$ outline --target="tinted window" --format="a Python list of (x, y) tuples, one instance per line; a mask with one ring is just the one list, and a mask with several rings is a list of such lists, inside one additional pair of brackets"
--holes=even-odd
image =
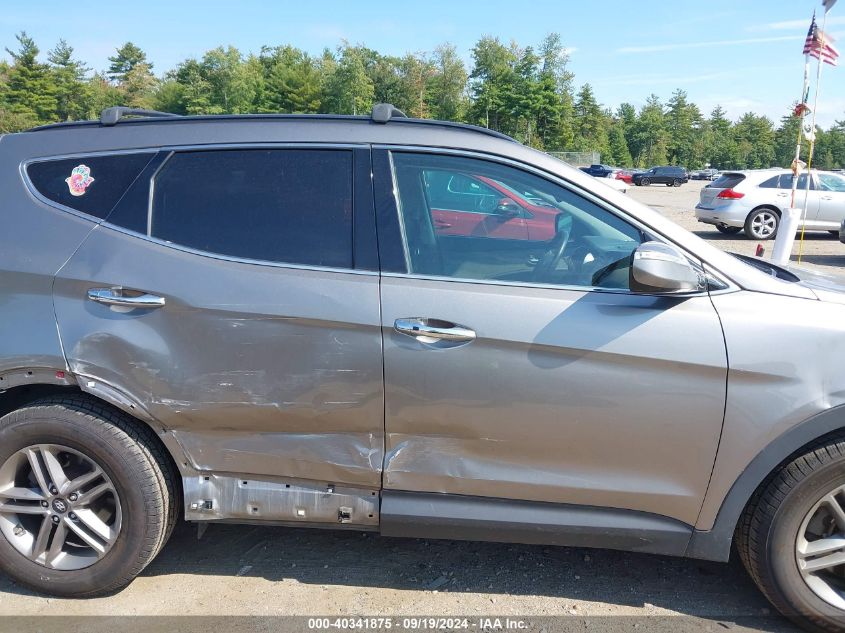
[(201, 250), (230, 256), (269, 261), (337, 267), (352, 267), (352, 155), (351, 151), (255, 149), (177, 153), (167, 161), (155, 179), (151, 231), (154, 237)]
[(775, 176), (768, 179), (763, 182), (758, 186), (761, 188), (778, 188), (779, 186), (780, 176)]
[(745, 176), (743, 174), (735, 173), (724, 173), (717, 178), (717, 179), (707, 186), (712, 188), (727, 189), (735, 187), (740, 183), (745, 180)]
[[(396, 152), (393, 157), (400, 212), (411, 273), (477, 280), (494, 280), (627, 289), (629, 269), (632, 253), (644, 238), (640, 231), (609, 211), (561, 186), (519, 169), (481, 160), (460, 157)], [(448, 178), (479, 181), (496, 191), (495, 199), (500, 212), (493, 214), (455, 212), (438, 203), (439, 194), (434, 188)]]
[(106, 217), (149, 162), (155, 154), (146, 153), (142, 154), (121, 154), (81, 157), (67, 159), (39, 161), (28, 165), (27, 174), (35, 189), (46, 198), (57, 203), (102, 219)]

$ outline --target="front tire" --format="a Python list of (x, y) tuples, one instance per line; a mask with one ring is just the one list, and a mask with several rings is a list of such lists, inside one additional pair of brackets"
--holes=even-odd
[(650, 179), (648, 178), (642, 178), (639, 182), (640, 185), (646, 186), (650, 185)]
[(87, 397), (77, 395), (39, 400), (0, 418), (0, 568), (16, 580), (40, 592), (65, 597), (88, 597), (109, 593), (129, 583), (157, 555), (171, 533), (178, 513), (178, 493), (171, 464), (151, 430), (122, 412)]
[(747, 236), (753, 239), (764, 240), (772, 239), (776, 236), (779, 225), (780, 217), (774, 210), (767, 208), (761, 208), (753, 211), (748, 215), (744, 226), (744, 230)]
[(845, 623), (845, 442), (841, 436), (818, 442), (777, 471), (756, 493), (737, 528), (737, 545), (744, 564), (761, 590), (779, 611), (806, 628), (809, 623), (814, 630), (825, 631), (841, 630)]
[(675, 179), (672, 184), (675, 187), (680, 187), (682, 184), (682, 180), (680, 179)]

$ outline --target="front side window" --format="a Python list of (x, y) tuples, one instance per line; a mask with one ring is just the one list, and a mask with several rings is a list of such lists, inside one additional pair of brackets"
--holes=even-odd
[(154, 180), (150, 235), (169, 242), (220, 255), (275, 262), (347, 268), (352, 268), (352, 152), (346, 150), (290, 149), (246, 149), (238, 150), (176, 152), (164, 165)]
[(818, 178), (821, 190), (835, 192), (845, 192), (845, 177), (840, 176), (833, 174), (827, 174), (819, 173)]
[[(479, 159), (444, 155), (395, 152), (391, 154), (410, 273), (474, 280), (492, 280), (623, 289), (629, 289), (629, 269), (633, 251), (646, 239), (640, 230), (599, 205), (557, 184), (519, 169)], [(450, 217), (444, 216), (440, 199), (446, 182), (480, 182), (494, 191), (497, 207), (507, 207), (496, 213), (484, 216), (484, 222), (459, 225)]]

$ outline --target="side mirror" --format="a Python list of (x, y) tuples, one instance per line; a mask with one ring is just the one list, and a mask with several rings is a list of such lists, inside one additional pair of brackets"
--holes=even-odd
[(630, 269), (630, 288), (633, 292), (650, 293), (678, 293), (698, 291), (701, 287), (702, 281), (699, 274), (692, 266), (682, 252), (674, 246), (660, 242), (650, 241), (642, 244), (634, 251), (632, 263)]
[(496, 210), (499, 214), (510, 217), (516, 216), (520, 214), (521, 208), (518, 204), (509, 198), (503, 197), (498, 201)]

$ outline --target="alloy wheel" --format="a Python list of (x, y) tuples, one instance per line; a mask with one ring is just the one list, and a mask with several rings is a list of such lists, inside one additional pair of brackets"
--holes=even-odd
[(117, 540), (122, 518), (119, 496), (108, 475), (91, 458), (72, 448), (55, 444), (37, 444), (17, 451), (0, 466), (0, 531), (15, 549), (30, 560), (47, 568), (59, 570), (76, 570), (90, 566), (105, 556)]
[(766, 239), (772, 236), (776, 230), (778, 221), (777, 217), (773, 212), (763, 211), (755, 215), (751, 223), (752, 232), (756, 238)]
[(845, 611), (845, 486), (841, 486), (822, 497), (807, 514), (798, 533), (795, 550), (798, 569), (805, 583), (817, 596), (832, 606)]

